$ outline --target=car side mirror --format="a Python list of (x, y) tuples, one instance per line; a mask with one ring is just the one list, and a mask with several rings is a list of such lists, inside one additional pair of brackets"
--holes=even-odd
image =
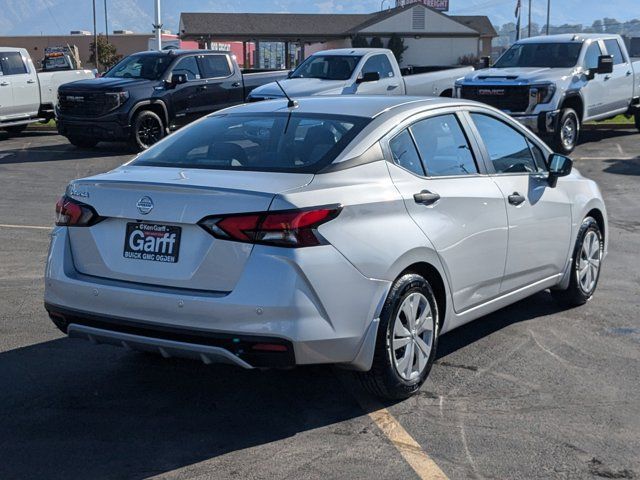
[(609, 74), (613, 72), (614, 62), (613, 55), (602, 55), (598, 57), (598, 61), (597, 74)]
[(573, 163), (571, 159), (563, 155), (558, 154), (554, 154), (550, 155), (548, 162), (549, 166), (549, 184), (552, 188), (556, 186), (558, 178), (569, 175), (571, 172)]
[(366, 72), (361, 77), (356, 80), (357, 85), (358, 84), (362, 83), (375, 82), (380, 80), (380, 74), (377, 72)]
[(187, 82), (187, 78), (186, 74), (177, 73), (173, 73), (171, 77), (169, 84), (172, 88), (178, 85), (183, 84)]

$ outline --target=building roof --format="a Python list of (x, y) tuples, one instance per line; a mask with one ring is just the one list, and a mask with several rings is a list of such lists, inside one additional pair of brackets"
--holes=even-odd
[[(404, 10), (417, 7), (428, 8), (420, 3), (405, 7), (398, 7), (369, 14), (306, 14), (270, 13), (182, 13), (180, 20), (180, 33), (183, 38), (189, 38), (213, 36), (220, 38), (255, 38), (316, 37), (320, 39), (334, 37), (343, 38), (357, 33), (364, 28), (375, 24)], [(448, 16), (434, 10), (435, 12), (474, 30), (482, 36), (497, 36), (487, 16)]]
[(481, 36), (497, 37), (498, 35), (496, 31), (491, 22), (487, 16), (480, 15), (468, 16), (457, 15), (453, 15), (448, 17), (471, 28), (479, 32)]

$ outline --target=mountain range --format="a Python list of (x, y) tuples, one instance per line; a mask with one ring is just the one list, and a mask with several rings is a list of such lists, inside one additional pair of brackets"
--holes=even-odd
[[(64, 34), (72, 30), (92, 30), (92, 0), (0, 0), (0, 35), (29, 35)], [(337, 13), (369, 13), (396, 4), (393, 0), (334, 0), (247, 0), (231, 2), (227, 0), (162, 0), (163, 22), (165, 28), (177, 33), (180, 12), (284, 12)], [(552, 0), (552, 24), (579, 23), (590, 25), (594, 20), (609, 17), (622, 21), (640, 17), (640, 0), (611, 0), (607, 3), (600, 0)], [(140, 32), (151, 32), (154, 10), (154, 0), (106, 0), (109, 14), (109, 30), (124, 29)], [(495, 25), (514, 21), (515, 0), (450, 0), (451, 13), (465, 15), (484, 14), (489, 16)], [(546, 23), (546, 0), (533, 0), (533, 21), (541, 25)], [(104, 0), (96, 0), (98, 31), (104, 31)], [(528, 0), (522, 0), (525, 17)]]

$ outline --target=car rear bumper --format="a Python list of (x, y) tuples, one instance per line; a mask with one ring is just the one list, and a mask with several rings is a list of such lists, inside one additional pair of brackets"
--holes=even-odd
[[(105, 279), (80, 274), (74, 267), (67, 227), (53, 230), (45, 277), (45, 303), (55, 323), (71, 335), (108, 343), (161, 352), (161, 348), (171, 355), (197, 357), (204, 361), (228, 361), (231, 355), (252, 367), (330, 363), (347, 364), (359, 369), (368, 369), (368, 360), (362, 363), (362, 350), (374, 345), (363, 345), (377, 326), (376, 320), (391, 282), (366, 278), (330, 245), (300, 249), (256, 246), (245, 266), (242, 276), (231, 292), (196, 291)], [(257, 360), (246, 353), (255, 353), (254, 343), (284, 344), (292, 355), (285, 363)], [(203, 346), (220, 348), (228, 352), (211, 351)], [(164, 345), (164, 341), (177, 342), (181, 345)], [(92, 333), (87, 327), (101, 330)]]

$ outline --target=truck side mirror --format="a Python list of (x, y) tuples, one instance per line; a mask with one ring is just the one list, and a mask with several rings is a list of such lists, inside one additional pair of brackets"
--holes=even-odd
[(489, 56), (485, 56), (480, 59), (480, 68), (482, 69), (486, 69), (490, 68), (491, 64), (491, 57)]
[(187, 82), (187, 78), (186, 74), (178, 73), (174, 73), (171, 77), (169, 82), (169, 86), (174, 87), (178, 85), (183, 84)]
[(362, 83), (375, 82), (380, 80), (380, 74), (377, 72), (366, 72), (361, 77), (356, 80), (357, 85), (358, 84)]
[(553, 153), (548, 159), (549, 171), (549, 183), (550, 187), (554, 188), (556, 186), (558, 178), (569, 175), (572, 170), (572, 165), (573, 163), (571, 159), (565, 156), (558, 154)]
[(613, 55), (602, 55), (598, 57), (598, 61), (597, 74), (609, 74), (613, 72), (614, 62)]

